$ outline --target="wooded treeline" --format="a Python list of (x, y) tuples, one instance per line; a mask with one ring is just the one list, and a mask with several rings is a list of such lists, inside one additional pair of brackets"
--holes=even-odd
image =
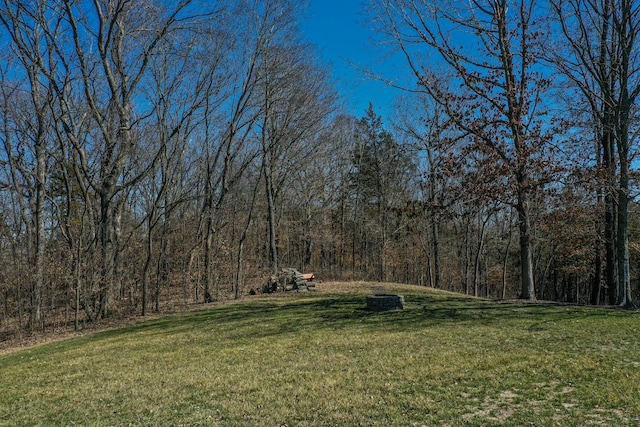
[(283, 266), (314, 272), (320, 279), (356, 279), (405, 282), (493, 298), (525, 298), (633, 307), (640, 290), (635, 169), (638, 135), (636, 98), (640, 89), (638, 45), (640, 6), (629, 0), (510, 0), (474, 0), (465, 3), (424, 0), (389, 0), (371, 2), (371, 20), (386, 45), (405, 57), (411, 77), (392, 117), (381, 117), (372, 104), (359, 118), (345, 113), (331, 76), (301, 32), (302, 5), (292, 0), (167, 1), (93, 0), (3, 0), (0, 6), (1, 39), (0, 86), (0, 329), (3, 338), (34, 329), (80, 328), (86, 322), (124, 313), (158, 311), (169, 305), (237, 298), (260, 286)]

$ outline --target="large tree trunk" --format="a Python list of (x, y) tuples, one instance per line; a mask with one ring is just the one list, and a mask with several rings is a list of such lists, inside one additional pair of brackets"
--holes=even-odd
[(602, 135), (603, 166), (605, 173), (605, 262), (605, 280), (607, 291), (608, 303), (613, 306), (617, 299), (618, 285), (616, 239), (617, 220), (615, 188), (616, 175), (615, 138), (615, 123), (613, 95), (613, 81), (611, 77), (610, 48), (611, 11), (613, 6), (611, 0), (603, 0), (599, 17), (602, 27), (599, 35), (598, 82), (603, 100), (601, 104), (602, 111), (600, 115)]
[(533, 270), (532, 253), (531, 231), (528, 194), (524, 191), (520, 189), (516, 210), (518, 214), (519, 227), (520, 247), (521, 281), (521, 293), (520, 298), (528, 300), (536, 300), (535, 291)]
[(638, 309), (632, 299), (629, 268), (628, 229), (628, 170), (625, 172), (626, 166), (626, 162), (621, 161), (621, 171), (620, 186), (618, 198), (618, 207), (617, 250), (618, 272), (618, 298), (617, 302), (621, 307), (629, 309)]
[(605, 261), (605, 281), (607, 289), (608, 304), (614, 305), (617, 299), (617, 273), (616, 250), (616, 218), (617, 220), (615, 197), (613, 192), (613, 188), (616, 172), (614, 148), (612, 130), (606, 130), (613, 124), (609, 123), (605, 127), (603, 138), (603, 165), (605, 169), (606, 176), (605, 193), (605, 223), (604, 227)]
[[(635, 72), (632, 55), (637, 49), (638, 45), (634, 43), (640, 32), (637, 21), (638, 6), (629, 0), (621, 0), (619, 15), (620, 22), (614, 20), (618, 38), (619, 62), (617, 66), (620, 92), (617, 106), (616, 129), (616, 139), (619, 157), (620, 173), (618, 191), (618, 218), (617, 237), (618, 275), (618, 305), (628, 309), (638, 309), (632, 299), (629, 268), (628, 215), (628, 206), (630, 198), (629, 182), (630, 178), (630, 125), (632, 106), (640, 91), (640, 83), (632, 81)], [(635, 82), (635, 86), (629, 87)]]
[(510, 212), (508, 228), (508, 239), (504, 255), (502, 262), (502, 299), (506, 299), (507, 279), (507, 271), (510, 247), (513, 239), (513, 236), (511, 224), (512, 218), (511, 219), (512, 213)]
[[(618, 298), (617, 302), (621, 307), (629, 309), (638, 309), (632, 299), (630, 279), (628, 228), (629, 181), (629, 160), (628, 124), (630, 104), (625, 98), (622, 104), (627, 107), (622, 109), (620, 120), (619, 134), (617, 139), (618, 143), (620, 170), (618, 197), (617, 245), (618, 277)], [(627, 92), (623, 89), (623, 96)]]

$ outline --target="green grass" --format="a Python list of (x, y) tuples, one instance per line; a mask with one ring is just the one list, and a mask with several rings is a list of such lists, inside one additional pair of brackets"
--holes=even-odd
[(153, 320), (122, 328), (21, 350), (0, 357), (0, 425), (17, 426), (55, 425), (110, 426), (248, 426), (435, 426), (527, 426), (640, 426), (640, 318), (638, 313), (602, 309), (496, 303), (407, 287), (395, 287), (405, 295), (406, 310), (378, 313), (365, 311), (364, 293), (333, 293), (328, 283), (318, 295), (251, 300)]

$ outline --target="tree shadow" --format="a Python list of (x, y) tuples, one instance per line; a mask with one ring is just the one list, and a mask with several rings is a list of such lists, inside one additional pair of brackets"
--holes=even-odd
[[(26, 350), (30, 357), (55, 351), (67, 351), (79, 348), (87, 343), (123, 339), (130, 339), (130, 333), (142, 336), (162, 336), (167, 338), (204, 330), (208, 334), (222, 334), (226, 341), (257, 339), (287, 335), (297, 336), (311, 330), (336, 331), (355, 328), (362, 333), (377, 331), (390, 332), (410, 332), (430, 329), (448, 325), (468, 323), (470, 327), (475, 326), (499, 327), (507, 322), (527, 333), (538, 333), (547, 330), (553, 323), (588, 318), (603, 318), (612, 316), (627, 316), (627, 312), (609, 310), (603, 308), (571, 307), (516, 303), (504, 303), (472, 298), (435, 294), (405, 294), (406, 308), (401, 310), (371, 311), (366, 309), (366, 295), (358, 294), (322, 295), (312, 295), (301, 297), (271, 298), (211, 307), (202, 310), (168, 316), (81, 337), (73, 338)], [(11, 363), (5, 357), (2, 364)]]
[(467, 323), (471, 325), (498, 326), (506, 322), (520, 322), (524, 330), (531, 332), (540, 332), (552, 323), (579, 318), (609, 316), (608, 310), (579, 307), (565, 307), (512, 303), (499, 303), (480, 299), (424, 294), (405, 294), (406, 308), (401, 310), (379, 311), (366, 310), (366, 295), (320, 295), (298, 299), (293, 298), (278, 302), (258, 301), (213, 308), (209, 310), (188, 315), (178, 320), (158, 321), (157, 328), (169, 327), (182, 330), (200, 326), (203, 322), (223, 329), (229, 327), (235, 328), (234, 336), (247, 338), (249, 336), (259, 338), (283, 334), (295, 334), (314, 329), (331, 330), (335, 331), (356, 326), (362, 330), (378, 330), (391, 332), (420, 330), (456, 323)]

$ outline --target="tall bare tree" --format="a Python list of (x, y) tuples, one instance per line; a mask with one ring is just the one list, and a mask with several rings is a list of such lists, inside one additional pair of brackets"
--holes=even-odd
[(326, 73), (314, 62), (311, 46), (301, 42), (299, 28), (300, 4), (289, 0), (264, 0), (262, 16), (268, 33), (261, 46), (262, 55), (259, 69), (260, 77), (260, 92), (261, 105), (259, 135), (267, 208), (269, 252), (271, 268), (275, 275), (278, 271), (277, 228), (276, 212), (278, 196), (284, 184), (300, 166), (300, 162), (313, 152), (313, 142), (317, 140), (315, 136), (333, 109), (334, 96), (328, 83)]
[(415, 213), (418, 218), (422, 218), (426, 221), (423, 235), (426, 239), (428, 255), (426, 264), (428, 281), (429, 285), (435, 288), (442, 288), (441, 245), (440, 236), (445, 210), (452, 203), (451, 196), (456, 193), (449, 182), (451, 153), (456, 140), (455, 135), (450, 135), (451, 129), (447, 129), (446, 115), (439, 106), (424, 96), (406, 97), (402, 104), (405, 108), (399, 112), (396, 122), (396, 126), (401, 134), (405, 134), (418, 160), (418, 169), (420, 174), (422, 199), (425, 203), (424, 208)]
[[(449, 119), (471, 142), (473, 148), (468, 153), (484, 163), (486, 179), (506, 177), (509, 191), (518, 216), (520, 245), (521, 297), (525, 299), (535, 299), (532, 250), (531, 201), (533, 193), (544, 179), (542, 166), (549, 165), (544, 149), (549, 138), (541, 116), (544, 112), (541, 108), (542, 94), (549, 84), (536, 65), (541, 57), (541, 48), (537, 25), (537, 4), (535, 0), (474, 0), (467, 2), (420, 0), (388, 0), (371, 4), (379, 29), (403, 54), (416, 79), (418, 90), (423, 91), (443, 107)], [(452, 78), (450, 85), (435, 84), (440, 80), (440, 69), (445, 70)], [(432, 56), (427, 58), (420, 50), (425, 47)]]
[[(127, 176), (124, 172), (133, 155), (138, 140), (137, 129), (150, 112), (135, 101), (140, 92), (140, 84), (148, 74), (149, 65), (165, 38), (175, 32), (185, 29), (196, 14), (202, 16), (210, 11), (190, 11), (191, 0), (184, 0), (174, 4), (142, 4), (119, 0), (106, 0), (93, 2), (65, 2), (61, 11), (69, 25), (72, 40), (74, 64), (78, 69), (82, 90), (90, 116), (96, 127), (93, 146), (98, 150), (95, 168), (85, 159), (82, 169), (85, 178), (100, 199), (99, 218), (101, 264), (97, 287), (95, 313), (102, 317), (108, 314), (112, 293), (117, 254), (116, 235), (116, 219), (118, 214), (117, 197), (121, 191), (130, 187), (151, 171), (151, 167), (159, 158), (159, 150), (151, 162)], [(87, 147), (75, 147), (85, 151)]]
[[(271, 24), (262, 13), (259, 0), (255, 2), (239, 2), (230, 11), (238, 18), (227, 22), (225, 36), (231, 40), (224, 68), (228, 73), (225, 80), (226, 88), (223, 92), (224, 105), (218, 102), (210, 95), (204, 105), (204, 134), (203, 141), (205, 186), (200, 224), (201, 235), (204, 242), (204, 301), (211, 301), (218, 297), (218, 287), (215, 283), (214, 265), (216, 233), (228, 220), (218, 216), (228, 198), (257, 154), (257, 148), (251, 145), (256, 137), (261, 108), (260, 101), (260, 65), (264, 55), (263, 48), (265, 41), (270, 38)], [(235, 289), (240, 293), (240, 284)], [(237, 258), (242, 258), (242, 250)], [(214, 299), (214, 286), (217, 294)]]
[[(169, 228), (173, 211), (190, 197), (189, 190), (178, 183), (183, 174), (186, 152), (192, 149), (187, 142), (202, 125), (204, 106), (210, 103), (219, 104), (225, 96), (222, 86), (227, 79), (223, 59), (227, 54), (229, 44), (222, 38), (216, 39), (205, 27), (198, 31), (201, 36), (197, 43), (192, 42), (189, 49), (182, 49), (176, 45), (185, 40), (173, 38), (164, 41), (159, 53), (155, 56), (150, 66), (150, 79), (145, 92), (150, 103), (156, 106), (154, 110), (155, 123), (149, 123), (145, 138), (147, 144), (141, 144), (135, 159), (143, 165), (148, 161), (155, 165), (142, 184), (148, 188), (144, 193), (147, 198), (145, 205), (146, 237), (145, 249), (146, 255), (142, 275), (142, 315), (146, 315), (153, 260), (156, 266), (155, 309), (159, 311), (160, 299), (160, 283), (166, 275), (163, 267), (166, 263)], [(214, 28), (221, 28), (220, 24), (211, 17), (205, 22)], [(152, 158), (159, 149), (160, 159), (154, 163)], [(154, 243), (157, 239), (159, 248), (154, 250)], [(158, 227), (161, 232), (156, 236)], [(202, 51), (207, 54), (196, 53)]]
[(634, 151), (631, 123), (633, 112), (632, 106), (640, 93), (640, 75), (637, 50), (640, 31), (640, 7), (635, 2), (626, 0), (570, 0), (566, 1), (552, 1), (551, 5), (565, 41), (561, 50), (552, 59), (556, 66), (574, 85), (582, 99), (586, 101), (595, 123), (594, 135), (597, 140), (598, 156), (602, 158), (602, 167), (605, 172), (604, 192), (605, 196), (605, 213), (606, 283), (609, 290), (609, 300), (627, 308), (636, 308), (631, 296), (629, 267), (628, 212), (631, 195), (631, 162)]
[[(52, 124), (51, 111), (54, 94), (54, 89), (49, 77), (57, 72), (56, 62), (53, 58), (52, 48), (47, 41), (47, 32), (57, 33), (60, 18), (53, 15), (49, 5), (45, 0), (31, 3), (16, 2), (4, 0), (0, 20), (11, 37), (14, 53), (22, 67), (26, 82), (23, 93), (27, 94), (29, 104), (21, 106), (22, 114), (17, 114), (15, 123), (22, 127), (22, 136), (31, 141), (35, 163), (32, 172), (33, 191), (34, 199), (31, 207), (34, 230), (31, 256), (34, 272), (31, 282), (31, 325), (41, 318), (41, 294), (44, 283), (45, 239), (45, 203), (47, 196), (47, 168), (48, 148), (52, 134)], [(53, 21), (52, 28), (46, 27), (49, 20)]]

